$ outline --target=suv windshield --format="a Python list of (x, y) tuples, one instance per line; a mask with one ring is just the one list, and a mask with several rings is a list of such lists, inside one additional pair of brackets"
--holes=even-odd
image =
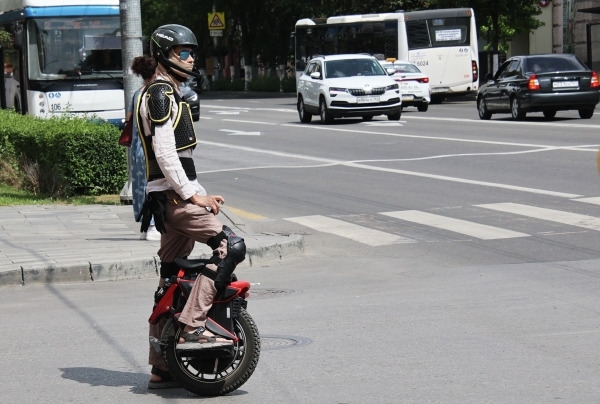
[(325, 64), (325, 78), (339, 78), (357, 76), (361, 75), (366, 76), (387, 75), (377, 60), (373, 59), (362, 59), (349, 59), (326, 61)]

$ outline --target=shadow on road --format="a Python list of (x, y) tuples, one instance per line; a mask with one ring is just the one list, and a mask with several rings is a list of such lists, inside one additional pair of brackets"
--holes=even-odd
[[(150, 376), (148, 373), (118, 371), (99, 368), (87, 367), (72, 367), (70, 368), (60, 368), (62, 378), (75, 381), (79, 383), (87, 384), (93, 387), (101, 386), (110, 387), (130, 387), (130, 392), (134, 394), (151, 394), (165, 398), (181, 398), (200, 399), (206, 397), (200, 397), (180, 388), (157, 390), (151, 390), (146, 387)], [(243, 390), (236, 390), (227, 396), (233, 396), (244, 395), (248, 393)]]

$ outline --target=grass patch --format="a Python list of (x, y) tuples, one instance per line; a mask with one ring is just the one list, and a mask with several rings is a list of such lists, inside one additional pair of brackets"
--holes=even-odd
[(120, 195), (85, 196), (78, 196), (67, 198), (55, 198), (45, 195), (35, 194), (31, 192), (20, 190), (8, 185), (0, 184), (0, 206), (21, 205), (39, 205), (60, 204), (64, 205), (68, 204), (75, 205), (103, 204), (108, 205), (120, 205)]

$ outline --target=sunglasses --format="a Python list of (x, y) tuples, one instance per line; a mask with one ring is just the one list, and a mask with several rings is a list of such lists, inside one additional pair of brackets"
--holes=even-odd
[(182, 50), (177, 53), (176, 53), (182, 61), (186, 61), (190, 56), (194, 59), (195, 55), (193, 51), (189, 50)]

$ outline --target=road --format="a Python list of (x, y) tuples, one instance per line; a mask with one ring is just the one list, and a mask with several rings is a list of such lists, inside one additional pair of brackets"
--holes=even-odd
[[(210, 193), (224, 195), (227, 204), (257, 232), (305, 235), (305, 254), (276, 264), (240, 268), (238, 276), (255, 283), (248, 308), (260, 328), (264, 347), (255, 375), (233, 395), (207, 400), (216, 403), (600, 403), (598, 287), (600, 278), (600, 182), (596, 165), (600, 116), (581, 121), (574, 112), (562, 112), (551, 122), (534, 113), (523, 122), (511, 122), (507, 116), (494, 116), (492, 121), (479, 121), (473, 101), (457, 100), (432, 107), (425, 114), (406, 109), (401, 121), (345, 119), (330, 126), (299, 124), (293, 98), (203, 100), (196, 159), (200, 180)], [(180, 389), (155, 392), (145, 390), (148, 374), (145, 325), (156, 280), (40, 286), (0, 289), (1, 320), (0, 337), (7, 343), (0, 352), (2, 392), (0, 402), (187, 402), (193, 396)]]

